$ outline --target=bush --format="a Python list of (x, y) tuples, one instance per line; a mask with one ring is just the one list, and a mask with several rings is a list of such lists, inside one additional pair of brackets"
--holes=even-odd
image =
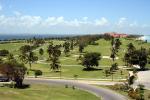
[(40, 70), (36, 70), (34, 71), (35, 77), (42, 75), (42, 71)]
[(132, 88), (131, 88), (128, 93), (129, 94), (127, 95), (133, 99), (140, 100), (139, 98), (140, 98), (137, 90), (135, 90)]
[(0, 50), (0, 56), (7, 56), (9, 53), (9, 51), (4, 49), (5, 50)]
[(110, 70), (114, 71), (112, 70), (118, 70), (118, 65), (119, 64), (116, 63), (112, 64), (112, 65), (110, 69)]
[(129, 86), (126, 84), (116, 84), (111, 87), (113, 90), (124, 91), (128, 91), (129, 90)]

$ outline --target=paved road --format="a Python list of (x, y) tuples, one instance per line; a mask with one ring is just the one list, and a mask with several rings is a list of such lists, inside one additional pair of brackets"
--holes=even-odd
[(102, 98), (102, 100), (127, 100), (127, 98), (117, 93), (116, 93), (113, 91), (106, 89), (95, 86), (89, 85), (85, 83), (81, 83), (77, 81), (73, 80), (66, 80), (60, 79), (62, 80), (58, 79), (39, 79), (27, 78), (29, 79), (25, 79), (24, 82), (27, 83), (35, 83), (50, 84), (57, 84), (66, 85), (66, 84), (71, 86), (75, 85), (74, 86), (83, 90), (89, 91), (90, 92)]

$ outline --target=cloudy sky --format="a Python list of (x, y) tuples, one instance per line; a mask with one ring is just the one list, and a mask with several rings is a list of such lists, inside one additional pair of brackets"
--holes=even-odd
[(150, 34), (150, 0), (0, 0), (0, 34), (11, 33), (11, 34), (20, 33), (24, 34), (25, 33), (30, 33), (34, 34), (39, 33), (43, 34), (47, 33), (52, 34), (84, 34), (91, 33), (116, 32), (130, 33), (143, 34)]

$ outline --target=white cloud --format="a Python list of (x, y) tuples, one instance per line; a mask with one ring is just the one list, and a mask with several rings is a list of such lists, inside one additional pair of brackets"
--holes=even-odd
[[(14, 14), (14, 16), (10, 16), (0, 15), (0, 33), (11, 33), (9, 32), (18, 33), (26, 33), (24, 32), (33, 33), (39, 32), (44, 33), (57, 33), (61, 32), (66, 33), (76, 33), (74, 32), (83, 33), (81, 32), (85, 33), (104, 32), (112, 31), (129, 32), (134, 32), (134, 31), (143, 33), (141, 31), (147, 29), (147, 31), (150, 31), (148, 27), (149, 27), (148, 25), (144, 24), (139, 24), (138, 26), (138, 22), (134, 21), (135, 22), (130, 22), (126, 19), (128, 18), (121, 18), (115, 23), (110, 25), (110, 22), (106, 19), (108, 18), (103, 17), (99, 19), (93, 20), (88, 20), (88, 17), (82, 17), (81, 19), (77, 19), (77, 18), (71, 20), (67, 20), (62, 16), (58, 17), (52, 16), (45, 18), (40, 17), (42, 16), (36, 16), (24, 15), (17, 11), (15, 11)], [(106, 27), (103, 27), (104, 26)]]
[(83, 17), (83, 19), (82, 17), (83, 21), (87, 21), (88, 19), (88, 17)]
[(138, 27), (138, 23), (136, 21), (130, 24), (128, 25), (131, 27)]
[(105, 17), (102, 17), (102, 18), (98, 20), (99, 19), (95, 20), (95, 25), (100, 26), (106, 26), (110, 23), (109, 22)]
[(116, 24), (118, 28), (123, 28), (121, 27), (127, 26), (128, 22), (127, 23), (127, 18), (123, 17), (121, 18), (120, 18), (118, 22)]

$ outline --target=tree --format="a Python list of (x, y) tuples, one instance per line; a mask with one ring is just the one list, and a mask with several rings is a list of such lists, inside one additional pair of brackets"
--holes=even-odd
[(115, 60), (116, 54), (115, 48), (112, 48), (110, 58), (112, 58), (113, 62)]
[(41, 76), (43, 74), (41, 70), (35, 70), (34, 73), (36, 79), (38, 77), (36, 76)]
[(121, 43), (122, 44), (120, 40), (118, 39), (116, 39), (112, 38), (111, 45), (112, 46), (110, 58), (112, 58), (113, 62), (114, 61), (118, 51), (120, 48)]
[(84, 49), (85, 45), (83, 44), (79, 44), (79, 52), (82, 53)]
[(115, 63), (114, 64), (113, 63), (111, 67), (113, 72), (113, 70), (118, 70), (118, 65), (119, 64)]
[(120, 45), (122, 44), (120, 40), (121, 39), (115, 39), (115, 48), (118, 53), (119, 48), (120, 50)]
[(0, 73), (6, 76), (11, 80), (15, 81), (16, 83), (16, 87), (21, 87), (22, 85), (22, 84), (24, 77), (25, 74), (27, 69), (26, 68), (24, 65), (24, 64), (19, 63), (16, 61), (10, 61), (2, 63), (0, 65)]
[(70, 45), (70, 49), (73, 50), (74, 48), (74, 40), (72, 38)]
[(128, 49), (127, 47), (128, 53), (133, 53), (131, 52), (135, 51), (136, 48), (135, 47), (132, 43), (130, 43), (127, 45)]
[(67, 55), (70, 51), (70, 43), (69, 42), (65, 42), (63, 45), (64, 49), (64, 52), (66, 56), (67, 56)]
[(32, 50), (31, 46), (29, 45), (23, 45), (25, 46), (21, 46), (19, 50), (22, 54), (28, 53), (28, 52)]
[(31, 71), (31, 67), (32, 63), (33, 63), (38, 60), (38, 58), (35, 54), (34, 52), (30, 51), (27, 56), (27, 62), (29, 63), (30, 69)]
[(100, 53), (92, 52), (90, 53), (86, 53), (84, 56), (83, 61), (82, 59), (82, 64), (85, 68), (86, 66), (86, 69), (91, 70), (89, 69), (93, 69), (93, 66), (98, 66), (99, 64), (99, 62), (98, 62), (101, 58), (101, 54)]
[(141, 49), (137, 50), (130, 44), (130, 48), (127, 49), (129, 50), (125, 53), (124, 57), (124, 61), (127, 63), (129, 64), (127, 65), (139, 65), (141, 70), (144, 70), (146, 65), (148, 61), (147, 62), (148, 57), (148, 53), (147, 53), (146, 49), (141, 47)]
[(29, 65), (31, 71), (32, 63), (33, 63), (38, 60), (38, 58), (32, 50), (32, 48), (28, 45), (24, 45), (26, 46), (22, 46), (20, 49), (21, 54), (19, 56), (20, 60), (24, 63), (26, 64), (27, 62)]
[(143, 70), (144, 70), (147, 63), (147, 60), (148, 56), (145, 48), (141, 48), (141, 49), (138, 56), (139, 56), (139, 65), (142, 71)]
[(43, 56), (44, 52), (45, 51), (41, 48), (40, 47), (39, 52), (40, 56)]
[(56, 71), (60, 70), (58, 69), (61, 68), (59, 60), (60, 54), (61, 56), (60, 46), (58, 45), (54, 46), (53, 44), (50, 44), (48, 47), (47, 51), (49, 55), (49, 58), (51, 62), (50, 65), (52, 70)]

